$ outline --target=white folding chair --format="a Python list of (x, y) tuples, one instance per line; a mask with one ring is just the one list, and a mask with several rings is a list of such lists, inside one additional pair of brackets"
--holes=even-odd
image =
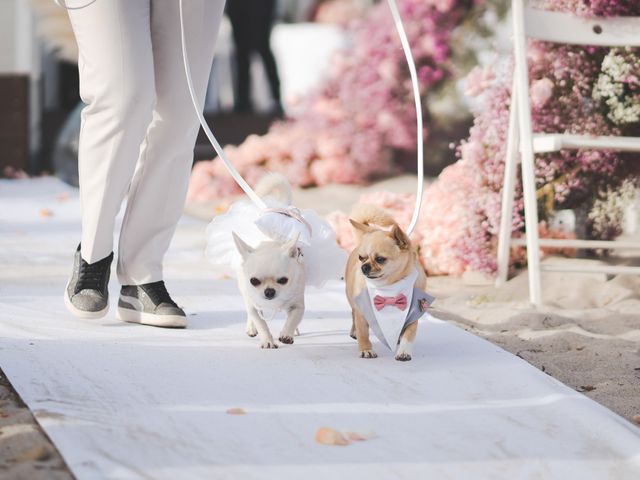
[[(614, 274), (627, 273), (640, 273), (640, 267), (616, 266), (585, 267), (581, 266), (569, 267), (553, 265), (540, 265), (540, 247), (567, 247), (591, 249), (610, 248), (640, 248), (639, 243), (579, 240), (539, 239), (536, 191), (534, 169), (534, 154), (557, 151), (564, 149), (602, 149), (640, 152), (640, 138), (603, 136), (596, 137), (564, 134), (533, 134), (529, 95), (529, 83), (526, 51), (528, 38), (567, 44), (605, 46), (609, 47), (640, 46), (640, 17), (581, 18), (571, 14), (543, 11), (525, 7), (525, 0), (512, 0), (513, 31), (515, 62), (508, 133), (508, 139), (502, 198), (502, 209), (498, 246), (498, 264), (497, 283), (501, 284), (507, 280), (511, 245), (526, 245), (527, 251), (530, 302), (537, 306), (541, 304), (541, 271), (597, 272)], [(512, 239), (512, 217), (517, 165), (521, 160), (525, 219), (525, 239)]]

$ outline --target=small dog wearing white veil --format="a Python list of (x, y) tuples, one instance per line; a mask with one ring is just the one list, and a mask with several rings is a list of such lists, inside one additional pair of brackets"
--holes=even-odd
[[(277, 212), (283, 215), (267, 215), (250, 202), (242, 201), (235, 203), (226, 214), (215, 218), (207, 230), (208, 241), (207, 257), (222, 273), (237, 277), (238, 285), (243, 297), (247, 313), (246, 333), (251, 337), (259, 336), (260, 348), (278, 348), (267, 323), (280, 311), (284, 312), (287, 318), (278, 338), (282, 344), (294, 344), (294, 334), (304, 315), (305, 309), (304, 293), (307, 284), (321, 287), (327, 280), (340, 278), (346, 261), (346, 253), (337, 245), (334, 232), (327, 222), (311, 210), (301, 211), (291, 207), (292, 197), (291, 187), (283, 176), (269, 173), (258, 182), (256, 193), (263, 198), (269, 207), (266, 212)], [(298, 232), (282, 226), (294, 223), (298, 228)], [(263, 231), (275, 232), (270, 238)], [(283, 225), (272, 225), (282, 220)], [(292, 223), (291, 218), (298, 220)]]
[(287, 319), (279, 338), (280, 342), (292, 345), (295, 332), (304, 315), (305, 274), (300, 251), (297, 245), (297, 238), (283, 244), (272, 241), (264, 241), (254, 248), (250, 246), (234, 233), (234, 240), (243, 259), (242, 267), (238, 277), (238, 284), (244, 298), (247, 311), (247, 334), (252, 337), (259, 335), (262, 348), (277, 348), (267, 324), (267, 318), (274, 316), (278, 310), (286, 311)]

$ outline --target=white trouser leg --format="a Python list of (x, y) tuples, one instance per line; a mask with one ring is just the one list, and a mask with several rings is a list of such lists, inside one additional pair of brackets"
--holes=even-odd
[[(199, 125), (189, 94), (184, 72), (181, 48), (179, 6), (178, 0), (151, 0), (151, 37), (157, 101), (141, 152), (140, 159), (131, 188), (119, 243), (118, 276), (121, 284), (142, 284), (162, 279), (162, 260), (170, 242), (183, 209), (193, 158), (193, 149)], [(186, 0), (184, 4), (186, 41), (194, 85), (202, 106), (203, 104), (219, 26), (223, 14), (224, 0)]]
[(82, 258), (92, 263), (109, 255), (113, 248), (114, 221), (131, 181), (139, 153), (140, 145), (150, 122), (155, 100), (154, 76), (150, 29), (150, 1), (112, 0), (98, 0), (87, 8), (68, 11), (79, 48), (80, 95), (87, 106), (83, 109), (79, 148), (79, 174), (82, 211)]

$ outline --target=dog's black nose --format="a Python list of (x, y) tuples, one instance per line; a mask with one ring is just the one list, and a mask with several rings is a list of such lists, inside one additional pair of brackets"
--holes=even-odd
[(363, 264), (361, 268), (362, 271), (364, 275), (368, 275), (371, 271), (371, 265), (369, 264)]
[(276, 292), (274, 288), (267, 288), (264, 290), (264, 294), (267, 299), (273, 299), (275, 296)]

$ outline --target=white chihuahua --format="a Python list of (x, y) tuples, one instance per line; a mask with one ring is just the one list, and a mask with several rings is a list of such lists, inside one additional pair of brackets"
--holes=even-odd
[(269, 330), (267, 323), (280, 309), (286, 313), (287, 319), (279, 337), (280, 343), (293, 344), (297, 328), (305, 312), (304, 296), (306, 284), (321, 288), (329, 279), (339, 279), (343, 273), (347, 254), (337, 245), (334, 231), (326, 221), (311, 210), (299, 210), (292, 206), (292, 193), (290, 185), (284, 176), (277, 174), (267, 174), (255, 186), (256, 193), (267, 201), (268, 209), (262, 209), (245, 200), (234, 203), (225, 214), (216, 217), (207, 229), (207, 256), (220, 273), (237, 277), (247, 310), (247, 334), (252, 337), (259, 335), (261, 348), (278, 348)]
[(279, 337), (280, 342), (291, 345), (294, 341), (294, 334), (304, 315), (305, 272), (300, 251), (297, 245), (297, 238), (283, 244), (271, 241), (262, 242), (255, 248), (250, 246), (234, 233), (233, 236), (238, 250), (242, 257), (242, 265), (238, 277), (239, 287), (244, 299), (247, 311), (247, 334), (252, 337), (259, 335), (261, 348), (277, 348), (267, 323), (267, 318), (272, 318), (279, 310), (286, 311), (287, 319)]

